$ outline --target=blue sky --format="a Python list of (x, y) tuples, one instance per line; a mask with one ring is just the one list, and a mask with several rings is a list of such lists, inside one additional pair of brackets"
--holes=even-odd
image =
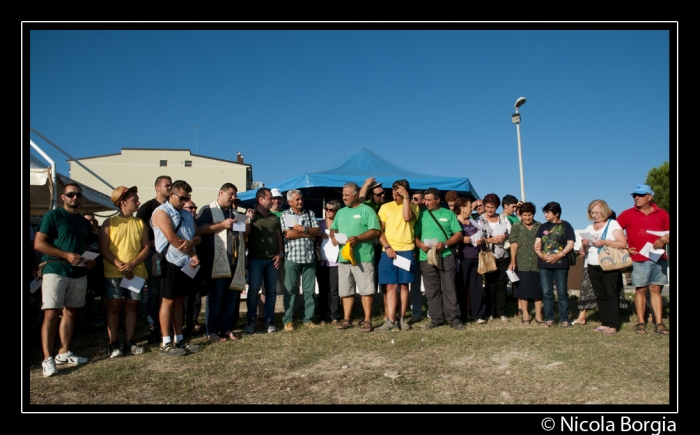
[[(254, 180), (270, 184), (327, 166), (362, 146), (404, 168), (435, 175), (468, 177), (481, 198), (489, 193), (521, 195), (516, 128), (510, 120), (516, 98), (523, 96), (528, 100), (520, 110), (526, 199), (537, 204), (536, 219), (543, 221), (542, 206), (552, 200), (562, 204), (562, 217), (578, 229), (587, 226), (586, 208), (591, 199), (604, 199), (618, 212), (633, 206), (630, 194), (636, 184), (643, 183), (649, 170), (663, 163), (677, 147), (675, 116), (677, 91), (674, 53), (668, 52), (675, 34), (665, 30), (632, 30), (622, 30), (252, 30), (33, 30), (29, 33), (28, 68), (28, 124), (77, 158), (120, 152), (121, 148), (187, 148), (210, 157), (234, 159), (238, 150), (253, 167)], [(58, 171), (69, 176), (66, 158), (32, 132), (28, 135), (58, 163)]]

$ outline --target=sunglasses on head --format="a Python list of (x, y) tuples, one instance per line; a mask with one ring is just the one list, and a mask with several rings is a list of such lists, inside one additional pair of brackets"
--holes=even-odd
[(69, 198), (71, 199), (75, 197), (76, 197), (79, 199), (83, 197), (82, 193), (70, 191), (71, 192), (66, 192), (64, 195)]

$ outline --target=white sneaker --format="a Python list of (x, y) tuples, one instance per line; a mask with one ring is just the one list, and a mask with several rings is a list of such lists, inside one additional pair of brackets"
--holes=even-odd
[(123, 356), (123, 352), (122, 350), (119, 342), (114, 342), (116, 343), (111, 343), (109, 346), (109, 357), (111, 358), (115, 358)]
[(267, 331), (268, 333), (272, 333), (277, 332), (277, 329), (274, 323), (268, 323), (267, 326)]
[(43, 375), (44, 377), (48, 377), (59, 374), (58, 373), (58, 371), (56, 367), (55, 361), (53, 357), (48, 358), (42, 362)]
[(84, 364), (88, 362), (88, 358), (77, 356), (71, 352), (73, 351), (69, 351), (63, 354), (59, 354), (55, 357), (55, 361), (56, 365), (70, 364), (73, 365)]

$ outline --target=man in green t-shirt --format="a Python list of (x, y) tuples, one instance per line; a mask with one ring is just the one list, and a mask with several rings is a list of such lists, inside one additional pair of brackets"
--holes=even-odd
[[(451, 247), (458, 244), (463, 235), (460, 224), (455, 215), (452, 211), (440, 208), (439, 190), (431, 187), (425, 191), (424, 200), (427, 209), (421, 213), (415, 226), (416, 246), (421, 250), (419, 259), (428, 306), (428, 314), (431, 320), (425, 329), (431, 329), (441, 325), (445, 319), (451, 327), (457, 330), (466, 329), (460, 318), (460, 312), (455, 284), (455, 260)], [(433, 247), (442, 259), (437, 265), (428, 264), (428, 253)]]
[(376, 213), (368, 206), (359, 201), (359, 187), (356, 183), (350, 182), (344, 185), (342, 196), (346, 207), (339, 210), (330, 229), (330, 234), (333, 245), (338, 246), (335, 234), (344, 234), (347, 238), (346, 244), (350, 244), (356, 265), (349, 263), (347, 258), (339, 257), (338, 275), (339, 281), (339, 295), (342, 299), (344, 312), (344, 318), (336, 328), (340, 330), (345, 330), (351, 326), (351, 313), (354, 302), (355, 286), (357, 284), (357, 291), (361, 296), (362, 305), (364, 310), (363, 332), (371, 332), (373, 328), (371, 322), (371, 311), (375, 289), (374, 245), (373, 240), (381, 234), (381, 227)]
[[(42, 279), (42, 308), (45, 312), (41, 335), (44, 358), (42, 364), (43, 376), (47, 377), (59, 374), (56, 365), (69, 364), (74, 365), (88, 363), (88, 358), (76, 356), (69, 349), (72, 338), (77, 310), (84, 306), (87, 287), (87, 269), (92, 269), (96, 262), (84, 258), (80, 255), (86, 251), (92, 235), (92, 226), (78, 211), (83, 197), (81, 187), (73, 182), (65, 185), (61, 198), (64, 204), (63, 208), (54, 209), (44, 214), (38, 226), (34, 244), (35, 250), (44, 254), (39, 269)], [(60, 349), (54, 359), (53, 351), (57, 330), (60, 338)], [(62, 314), (62, 325), (58, 329), (58, 321)]]

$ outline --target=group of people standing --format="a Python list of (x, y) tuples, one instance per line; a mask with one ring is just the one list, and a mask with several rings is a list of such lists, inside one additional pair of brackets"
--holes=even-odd
[[(198, 209), (191, 199), (192, 188), (187, 182), (160, 175), (155, 182), (156, 197), (142, 204), (136, 187), (117, 186), (110, 198), (120, 211), (103, 223), (99, 233), (99, 250), (104, 268), (110, 358), (144, 351), (134, 340), (138, 304), (145, 281), (148, 288), (147, 312), (150, 330), (149, 343), (160, 343), (160, 354), (174, 356), (197, 352), (200, 347), (184, 339), (183, 326), (198, 330), (199, 292), (204, 284), (207, 292), (204, 329), (211, 342), (234, 341), (242, 291), (248, 288), (245, 333), (252, 334), (262, 323), (269, 334), (277, 331), (274, 313), (278, 281), (284, 289), (283, 330), (295, 330), (295, 304), (301, 280), (304, 327), (314, 328), (332, 323), (340, 331), (358, 325), (364, 333), (375, 330), (371, 317), (374, 294), (381, 288), (384, 298), (384, 323), (376, 328), (377, 332), (408, 330), (423, 318), (421, 280), (428, 306), (426, 330), (445, 324), (462, 331), (469, 317), (479, 325), (498, 318), (507, 323), (506, 292), (510, 271), (518, 274), (513, 286), (523, 324), (531, 322), (528, 300), (535, 301), (535, 322), (548, 327), (555, 322), (554, 287), (558, 294), (559, 324), (570, 328), (567, 277), (575, 236), (572, 226), (561, 219), (561, 207), (554, 201), (543, 206), (545, 224), (535, 221), (535, 205), (506, 194), (503, 199), (503, 213), (496, 213), (502, 201), (495, 193), (473, 201), (449, 191), (444, 199), (449, 208), (442, 208), (439, 190), (432, 188), (412, 194), (408, 180), (396, 180), (391, 187), (392, 201), (386, 201), (383, 185), (369, 177), (361, 187), (350, 181), (342, 187), (342, 201), (325, 202), (325, 216), (317, 219), (314, 212), (305, 208), (301, 190), (287, 191), (288, 209), (282, 211), (283, 197), (279, 189), (258, 188), (254, 208), (239, 213), (236, 185), (224, 183), (215, 199)], [(43, 307), (45, 314), (42, 336), (44, 377), (57, 374), (56, 364), (81, 364), (89, 361), (69, 351), (76, 310), (85, 304), (87, 273), (97, 262), (81, 256), (93, 239), (91, 223), (78, 213), (82, 197), (80, 185), (67, 184), (61, 196), (64, 207), (45, 213), (37, 229), (34, 248), (45, 255), (38, 271), (43, 279)], [(666, 282), (666, 255), (656, 263), (639, 253), (647, 240), (659, 249), (670, 241), (667, 233), (659, 238), (646, 231), (668, 231), (668, 214), (651, 202), (652, 190), (641, 184), (634, 191), (635, 206), (611, 221), (611, 211), (603, 200), (592, 201), (588, 210), (594, 242), (584, 241), (580, 256), (585, 256), (601, 319), (599, 331), (612, 336), (620, 323), (617, 313), (619, 271), (603, 271), (597, 263), (597, 247), (629, 248), (635, 262), (632, 277), (638, 314), (637, 333), (644, 333), (645, 292), (649, 290), (658, 333), (669, 333), (661, 318), (661, 288)], [(479, 254), (486, 248), (494, 254), (497, 270), (483, 275), (478, 274)], [(353, 325), (352, 314), (356, 293), (360, 295), (362, 318)], [(118, 339), (119, 316), (123, 304), (125, 309), (123, 345)], [(337, 247), (337, 258), (320, 253), (323, 242)], [(56, 356), (53, 348), (57, 329), (62, 343)], [(317, 280), (319, 292), (317, 305), (313, 293)]]

